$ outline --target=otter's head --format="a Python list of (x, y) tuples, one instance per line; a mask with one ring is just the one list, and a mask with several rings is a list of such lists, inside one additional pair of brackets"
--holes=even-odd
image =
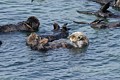
[(26, 23), (35, 31), (38, 31), (39, 29), (40, 22), (39, 21), (35, 16), (31, 16), (27, 19)]
[(75, 32), (73, 33), (68, 37), (72, 43), (74, 47), (81, 48), (88, 45), (89, 43), (89, 41), (87, 37), (81, 32)]
[(31, 33), (27, 38), (27, 45), (28, 45), (32, 46), (37, 45), (39, 37), (36, 33)]

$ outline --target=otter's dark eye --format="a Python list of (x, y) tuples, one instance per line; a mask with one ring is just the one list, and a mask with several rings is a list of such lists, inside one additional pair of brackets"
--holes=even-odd
[(84, 40), (83, 36), (79, 36), (78, 39), (80, 40)]

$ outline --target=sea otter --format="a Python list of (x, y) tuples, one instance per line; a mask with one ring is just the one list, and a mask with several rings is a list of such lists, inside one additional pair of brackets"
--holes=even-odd
[(114, 22), (109, 22), (109, 23), (104, 21), (103, 19), (96, 19), (96, 20), (90, 23), (84, 22), (80, 22), (74, 21), (75, 23), (82, 24), (87, 24), (91, 26), (93, 28), (99, 29), (112, 28), (120, 27), (120, 21)]
[(110, 6), (110, 2), (107, 3), (100, 8), (101, 9), (96, 12), (86, 11), (79, 11), (77, 10), (78, 13), (86, 14), (98, 16), (97, 17), (109, 18), (107, 17), (112, 18), (120, 18), (120, 15), (117, 15), (107, 10)]
[(120, 0), (89, 0), (91, 1), (99, 3), (102, 5), (103, 5), (109, 2), (112, 4), (109, 4), (113, 7), (115, 7), (120, 8)]
[(68, 35), (69, 40), (65, 39), (53, 40), (55, 41), (49, 42), (47, 38), (42, 38), (35, 33), (31, 33), (27, 38), (26, 42), (29, 47), (31, 47), (31, 49), (41, 51), (46, 51), (51, 49), (62, 48), (69, 48), (67, 49), (76, 48), (82, 48), (88, 46), (89, 42), (88, 38), (81, 32), (76, 32), (72, 33), (69, 37)]
[(36, 31), (39, 29), (40, 22), (39, 21), (35, 16), (31, 16), (25, 21), (19, 22), (16, 24), (11, 24), (1, 25), (0, 28), (0, 32), (4, 33), (8, 32), (21, 31), (31, 32)]

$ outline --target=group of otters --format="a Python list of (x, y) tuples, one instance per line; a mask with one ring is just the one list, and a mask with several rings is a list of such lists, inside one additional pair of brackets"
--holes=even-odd
[[(51, 49), (62, 48), (69, 48), (67, 49), (76, 48), (83, 48), (89, 45), (89, 41), (87, 37), (81, 32), (73, 32), (73, 33), (69, 35), (69, 28), (67, 28), (67, 23), (66, 23), (61, 27), (56, 23), (53, 24), (53, 28), (52, 33), (54, 34), (48, 34), (50, 35), (45, 34), (41, 34), (39, 35), (35, 33), (35, 32), (39, 30), (40, 23), (38, 19), (34, 16), (30, 16), (26, 21), (19, 22), (16, 24), (9, 24), (0, 26), (0, 33), (4, 33), (11, 32), (20, 31), (31, 32), (29, 36), (27, 37), (26, 41), (27, 47), (28, 45), (31, 49), (41, 51), (46, 51)], [(101, 4), (105, 4), (99, 10), (95, 12), (85, 11), (77, 11), (78, 13), (89, 14), (90, 14), (101, 17), (106, 18), (110, 17), (115, 18), (119, 18), (120, 16), (120, 15), (115, 14), (107, 10), (110, 6), (112, 6), (120, 8), (120, 0), (91, 0), (97, 2)], [(84, 22), (80, 22), (74, 21), (75, 23), (84, 24), (89, 24), (92, 28), (96, 28), (100, 29), (109, 28), (120, 27), (120, 21), (116, 22), (113, 22), (107, 23), (103, 20), (105, 19), (98, 19), (90, 23)], [(0, 41), (0, 45), (2, 45), (2, 41)]]

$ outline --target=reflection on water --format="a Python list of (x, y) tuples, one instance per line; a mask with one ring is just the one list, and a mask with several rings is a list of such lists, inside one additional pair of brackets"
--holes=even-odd
[[(40, 29), (37, 33), (38, 34), (45, 33), (49, 33), (52, 29), (52, 23), (57, 22), (61, 25), (65, 23), (68, 23), (68, 27), (71, 28), (70, 33), (77, 31), (82, 31), (88, 36), (90, 43), (88, 48), (84, 50), (77, 50), (61, 49), (63, 48), (58, 49), (50, 50), (46, 52), (42, 52), (31, 50), (28, 46), (27, 47), (25, 42), (27, 35), (26, 33), (17, 32), (2, 34), (0, 34), (0, 40), (4, 42), (0, 48), (0, 80), (119, 80), (120, 78), (119, 74), (120, 70), (120, 63), (119, 65), (120, 59), (120, 49), (120, 43), (119, 45), (120, 39), (119, 40), (120, 33), (119, 28), (114, 29), (96, 30), (92, 29), (89, 25), (82, 25), (74, 23), (72, 22), (75, 21), (80, 21), (91, 22), (95, 20), (96, 18), (95, 16), (91, 16), (82, 14), (78, 14), (75, 10), (97, 11), (100, 7), (101, 6), (93, 2), (90, 2), (86, 0), (34, 0), (32, 3), (31, 0), (1, 0), (0, 3), (0, 23), (1, 25), (9, 23), (15, 23), (26, 20), (29, 16), (37, 16), (41, 23), (39, 30)], [(108, 19), (108, 21), (113, 21), (118, 19)], [(110, 10), (115, 11), (111, 7)]]

